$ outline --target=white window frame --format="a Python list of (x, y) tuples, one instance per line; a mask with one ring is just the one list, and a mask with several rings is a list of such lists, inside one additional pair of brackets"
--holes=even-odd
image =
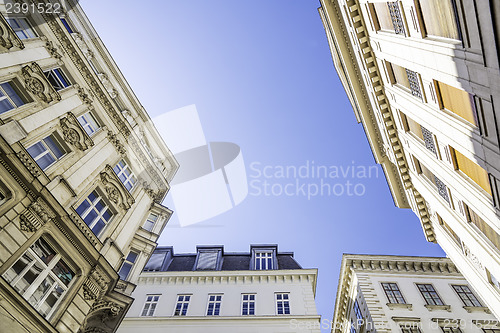
[[(137, 182), (137, 179), (131, 168), (124, 159), (121, 159), (113, 168), (113, 170), (122, 183), (129, 192), (131, 192), (134, 188)], [(119, 164), (123, 162), (123, 165)], [(123, 175), (123, 180), (122, 178)]]
[[(178, 294), (177, 296), (177, 300), (175, 304), (173, 316), (187, 316), (187, 313), (189, 309), (189, 304), (191, 300), (192, 296), (192, 294)], [(178, 309), (179, 305), (181, 305), (181, 306), (179, 310), (181, 311), (177, 312), (177, 307)], [(189, 297), (188, 300), (185, 300), (186, 297)], [(180, 299), (182, 296), (182, 300)]]
[[(67, 77), (63, 70), (60, 68), (54, 68), (43, 72), (44, 73), (48, 80), (57, 92), (71, 86), (72, 85), (70, 81)], [(51, 81), (52, 78), (55, 81), (56, 85), (54, 85)]]
[(257, 270), (271, 270), (275, 269), (274, 266), (274, 251), (270, 250), (255, 250), (254, 255), (254, 269)]
[[(28, 39), (36, 38), (38, 37), (36, 33), (27, 19), (28, 18), (22, 17), (8, 17), (6, 19), (9, 25), (13, 30), (19, 39), (23, 40)], [(13, 20), (17, 26), (15, 28), (12, 24)]]
[[(103, 232), (112, 220), (115, 214), (110, 208), (110, 207), (104, 199), (96, 189), (95, 189), (87, 195), (78, 205), (78, 206), (75, 210), (82, 219), (95, 234), (93, 229), (97, 224), (98, 221), (102, 219), (105, 223), (101, 230), (95, 235), (98, 236)], [(97, 211), (97, 216), (92, 220), (90, 224), (86, 223), (85, 219), (89, 214), (93, 210)], [(85, 200), (89, 203), (89, 207), (83, 211), (81, 215), (78, 213), (77, 209), (82, 205)], [(102, 202), (104, 209), (100, 211), (96, 208), (97, 203)], [(103, 217), (104, 213), (109, 211), (112, 216), (107, 221), (104, 216)], [(93, 202), (89, 198), (89, 196), (94, 193), (96, 197)]]
[[(152, 231), (156, 224), (159, 218), (159, 215), (154, 213), (150, 213), (147, 218), (143, 225), (143, 229), (152, 232)], [(153, 216), (155, 218), (150, 218)]]
[[(8, 81), (7, 81), (0, 83), (0, 94), (4, 96), (0, 96), (0, 101), (8, 100), (8, 103), (13, 107), (0, 113), (1, 114), (5, 113), (20, 107), (26, 103), (22, 96), (20, 96), (16, 90), (15, 85), (12, 80)], [(17, 103), (13, 100), (13, 96), (8, 94), (8, 93), (2, 85), (6, 85), (5, 84), (9, 85), (11, 90), (14, 92), (17, 97), (21, 100), (22, 104)]]
[[(279, 293), (275, 293), (275, 298), (276, 314), (279, 315), (290, 315), (291, 311), (290, 306), (290, 293), (288, 292), (277, 292)], [(280, 313), (279, 306), (280, 302), (281, 303), (282, 313)], [(288, 313), (286, 313), (286, 309), (288, 309)], [(281, 295), (281, 298), (277, 297)]]
[[(63, 299), (66, 292), (72, 285), (75, 279), (75, 275), (74, 271), (63, 258), (61, 254), (57, 252), (52, 244), (43, 238), (39, 238), (25, 251), (21, 257), (17, 259), (15, 263), (2, 275), (9, 284), (20, 293), (23, 298), (29, 303), (39, 312), (47, 299), (58, 286), (60, 290), (59, 297), (52, 307), (45, 313), (39, 313), (46, 318), (50, 317)], [(44, 268), (25, 290), (19, 290), (16, 286), (18, 283), (35, 265), (39, 268)], [(47, 264), (42, 259), (33, 249), (36, 244), (42, 240), (47, 244), (53, 252), (53, 256)], [(69, 269), (72, 274), (69, 284), (67, 286), (53, 271), (56, 265), (61, 262)], [(8, 275), (16, 264), (24, 258), (29, 258), (30, 262), (23, 268), (19, 274), (12, 272), (15, 277), (11, 279)], [(47, 286), (46, 283), (51, 280), (50, 287), (46, 290), (41, 298), (33, 303), (32, 298), (38, 290), (38, 288)]]
[(223, 294), (217, 293), (213, 294), (208, 294), (206, 316), (219, 316), (221, 311), (222, 304)]
[[(42, 170), (46, 170), (49, 168), (66, 155), (66, 149), (60, 143), (56, 136), (52, 133), (46, 137), (34, 143), (28, 147), (26, 149), (35, 162), (39, 165)], [(34, 156), (29, 153), (29, 149), (33, 147), (39, 144), (46, 150)], [(46, 155), (49, 155), (53, 160), (51, 163), (44, 167), (41, 166), (38, 161)], [(52, 150), (51, 148), (46, 142), (47, 138), (53, 141), (53, 142), (59, 149), (62, 154), (61, 156), (57, 156), (57, 153)]]
[[(241, 296), (242, 303), (241, 304), (241, 315), (244, 316), (250, 316), (255, 315), (256, 311), (256, 294), (254, 293), (242, 293)], [(253, 304), (253, 313), (250, 313), (250, 305)], [(245, 301), (245, 296), (249, 297)], [(246, 306), (246, 312), (248, 313), (245, 313), (245, 304)], [(253, 299), (250, 298), (253, 296)]]
[[(121, 266), (119, 271), (118, 271), (120, 279), (125, 280), (127, 280), (130, 276), (136, 262), (141, 252), (133, 249), (128, 252), (128, 253)], [(121, 275), (124, 268), (125, 267), (130, 267), (127, 272), (126, 276), (122, 277)], [(133, 255), (133, 258), (131, 258), (131, 255)]]
[(93, 136), (94, 134), (100, 130), (100, 126), (96, 119), (93, 115), (91, 111), (88, 111), (77, 118), (79, 123), (85, 131), (89, 136)]
[(143, 317), (149, 317), (154, 316), (154, 313), (158, 304), (161, 294), (147, 294), (143, 309), (141, 313), (142, 318)]

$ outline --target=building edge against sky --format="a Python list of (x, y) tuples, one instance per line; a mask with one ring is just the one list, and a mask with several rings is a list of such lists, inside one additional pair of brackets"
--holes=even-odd
[(138, 285), (132, 296), (136, 299), (118, 331), (120, 333), (134, 332), (145, 330), (149, 332), (179, 331), (192, 333), (211, 332), (263, 332), (320, 332), (320, 316), (316, 311), (315, 299), (317, 276), (317, 269), (304, 269), (294, 260), (292, 252), (278, 252), (278, 245), (252, 245), (249, 252), (225, 252), (223, 246), (197, 246), (197, 252), (190, 254), (175, 254), (172, 247), (158, 247), (155, 251), (139, 278)]
[(0, 286), (2, 329), (12, 332), (115, 332), (133, 300), (131, 296), (140, 273), (156, 246), (156, 241), (173, 211), (161, 204), (169, 189), (169, 185), (179, 166), (82, 10), (75, 1), (67, 1), (59, 16), (36, 12), (28, 15), (8, 14), (5, 4), (0, 5), (0, 78), (1, 100), (0, 111)]
[(419, 218), (427, 240), (439, 244), (498, 318), (500, 314), (500, 244), (499, 193), (500, 165), (499, 130), (500, 115), (496, 109), (500, 103), (500, 79), (498, 49), (500, 4), (496, 2), (464, 0), (407, 0), (394, 2), (358, 0), (321, 0), (319, 10), (330, 46), (334, 65), (353, 107), (357, 120), (362, 123), (376, 162), (382, 165), (396, 206), (413, 210)]

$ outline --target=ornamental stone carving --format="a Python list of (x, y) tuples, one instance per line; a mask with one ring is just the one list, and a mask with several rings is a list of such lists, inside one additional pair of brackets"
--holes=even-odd
[(110, 94), (111, 98), (116, 98), (118, 94), (117, 90), (114, 87), (110, 81), (106, 73), (98, 73), (97, 75), (99, 79), (105, 88), (108, 93)]
[(97, 267), (93, 267), (88, 276), (88, 277), (83, 286), (84, 299), (89, 300), (95, 300), (102, 296), (107, 288), (109, 281), (105, 278), (105, 274)]
[(94, 57), (93, 53), (88, 47), (81, 34), (77, 32), (73, 32), (75, 33), (71, 33), (71, 35), (80, 49), (87, 59), (92, 58)]
[(48, 81), (39, 65), (35, 61), (31, 65), (27, 65), (22, 68), (22, 75), (26, 89), (36, 96), (39, 99), (44, 102), (49, 103), (55, 100), (58, 101), (62, 98), (60, 95)]
[(80, 150), (84, 151), (90, 147), (94, 145), (94, 143), (79, 123), (76, 117), (70, 112), (68, 112), (65, 117), (60, 119), (60, 123), (63, 133), (63, 137), (65, 141), (74, 146)]
[(20, 151), (16, 153), (16, 154), (21, 161), (33, 176), (36, 177), (40, 176), (42, 174), (42, 170), (40, 168), (29, 154), (24, 150), (24, 149)]
[(20, 214), (20, 229), (27, 232), (34, 232), (44, 225), (46, 223), (50, 221), (56, 217), (55, 213), (52, 210), (44, 200), (39, 196), (34, 202), (32, 202), (28, 208)]
[(107, 135), (108, 140), (112, 143), (119, 154), (123, 156), (126, 154), (126, 150), (124, 146), (117, 137), (117, 135), (112, 132), (113, 131), (108, 130)]
[(58, 53), (58, 48), (54, 46), (54, 44), (52, 41), (48, 40), (47, 40), (45, 44), (45, 47), (51, 56), (56, 59), (60, 60), (62, 57), (62, 55)]
[(21, 49), (25, 48), (23, 43), (17, 36), (4, 17), (0, 12), (0, 45), (6, 49), (8, 50), (12, 48), (12, 47), (16, 47)]
[(105, 191), (109, 200), (117, 205), (124, 210), (128, 210), (135, 202), (135, 198), (131, 195), (118, 178), (110, 165), (106, 165), (105, 170), (99, 174), (103, 185), (104, 185)]
[(116, 302), (102, 298), (95, 301), (86, 317), (84, 328), (79, 331), (85, 333), (108, 333), (115, 332), (124, 314), (124, 307)]

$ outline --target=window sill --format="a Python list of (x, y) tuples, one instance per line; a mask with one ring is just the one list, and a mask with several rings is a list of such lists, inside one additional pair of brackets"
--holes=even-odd
[(463, 307), (468, 313), (483, 312), (489, 314), (491, 314), (491, 312), (489, 308), (488, 307), (476, 306), (465, 306)]
[(386, 304), (389, 308), (389, 309), (393, 310), (398, 309), (406, 309), (410, 311), (412, 311), (412, 304), (408, 304), (394, 303), (386, 303)]
[(451, 312), (451, 306), (449, 305), (425, 305), (425, 306), (428, 310), (428, 311), (445, 310), (449, 312)]

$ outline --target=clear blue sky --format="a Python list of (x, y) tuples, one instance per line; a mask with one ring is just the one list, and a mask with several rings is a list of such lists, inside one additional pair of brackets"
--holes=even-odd
[[(295, 257), (304, 268), (319, 268), (317, 296), (318, 312), (325, 318), (332, 318), (342, 253), (358, 253), (441, 256), (445, 255), (438, 246), (425, 241), (418, 219), (411, 211), (395, 207), (381, 168), (377, 165), (378, 177), (365, 178), (357, 177), (323, 179), (331, 186), (347, 191), (346, 183), (359, 184), (358, 193), (364, 188), (364, 195), (318, 195), (309, 199), (303, 195), (255, 195), (257, 185), (262, 192), (263, 180), (275, 185), (275, 190), (297, 180), (293, 178), (257, 178), (256, 168), (288, 166), (297, 168), (307, 163), (339, 168), (353, 165), (368, 168), (376, 164), (361, 125), (357, 124), (351, 107), (334, 69), (326, 37), (317, 9), (319, 2), (315, 0), (258, 0), (249, 2), (216, 0), (112, 1), (82, 0), (81, 5), (143, 105), (152, 117), (189, 104), (196, 104), (207, 140), (233, 142), (241, 146), (249, 180), (257, 179), (244, 202), (228, 212), (192, 227), (181, 228), (174, 222), (166, 228), (160, 239), (160, 245), (173, 245), (176, 252), (194, 252), (196, 244), (224, 244), (226, 251), (249, 251), (249, 244), (278, 243), (280, 251), (295, 251)], [(308, 177), (299, 181), (306, 184), (320, 184), (321, 179)]]

